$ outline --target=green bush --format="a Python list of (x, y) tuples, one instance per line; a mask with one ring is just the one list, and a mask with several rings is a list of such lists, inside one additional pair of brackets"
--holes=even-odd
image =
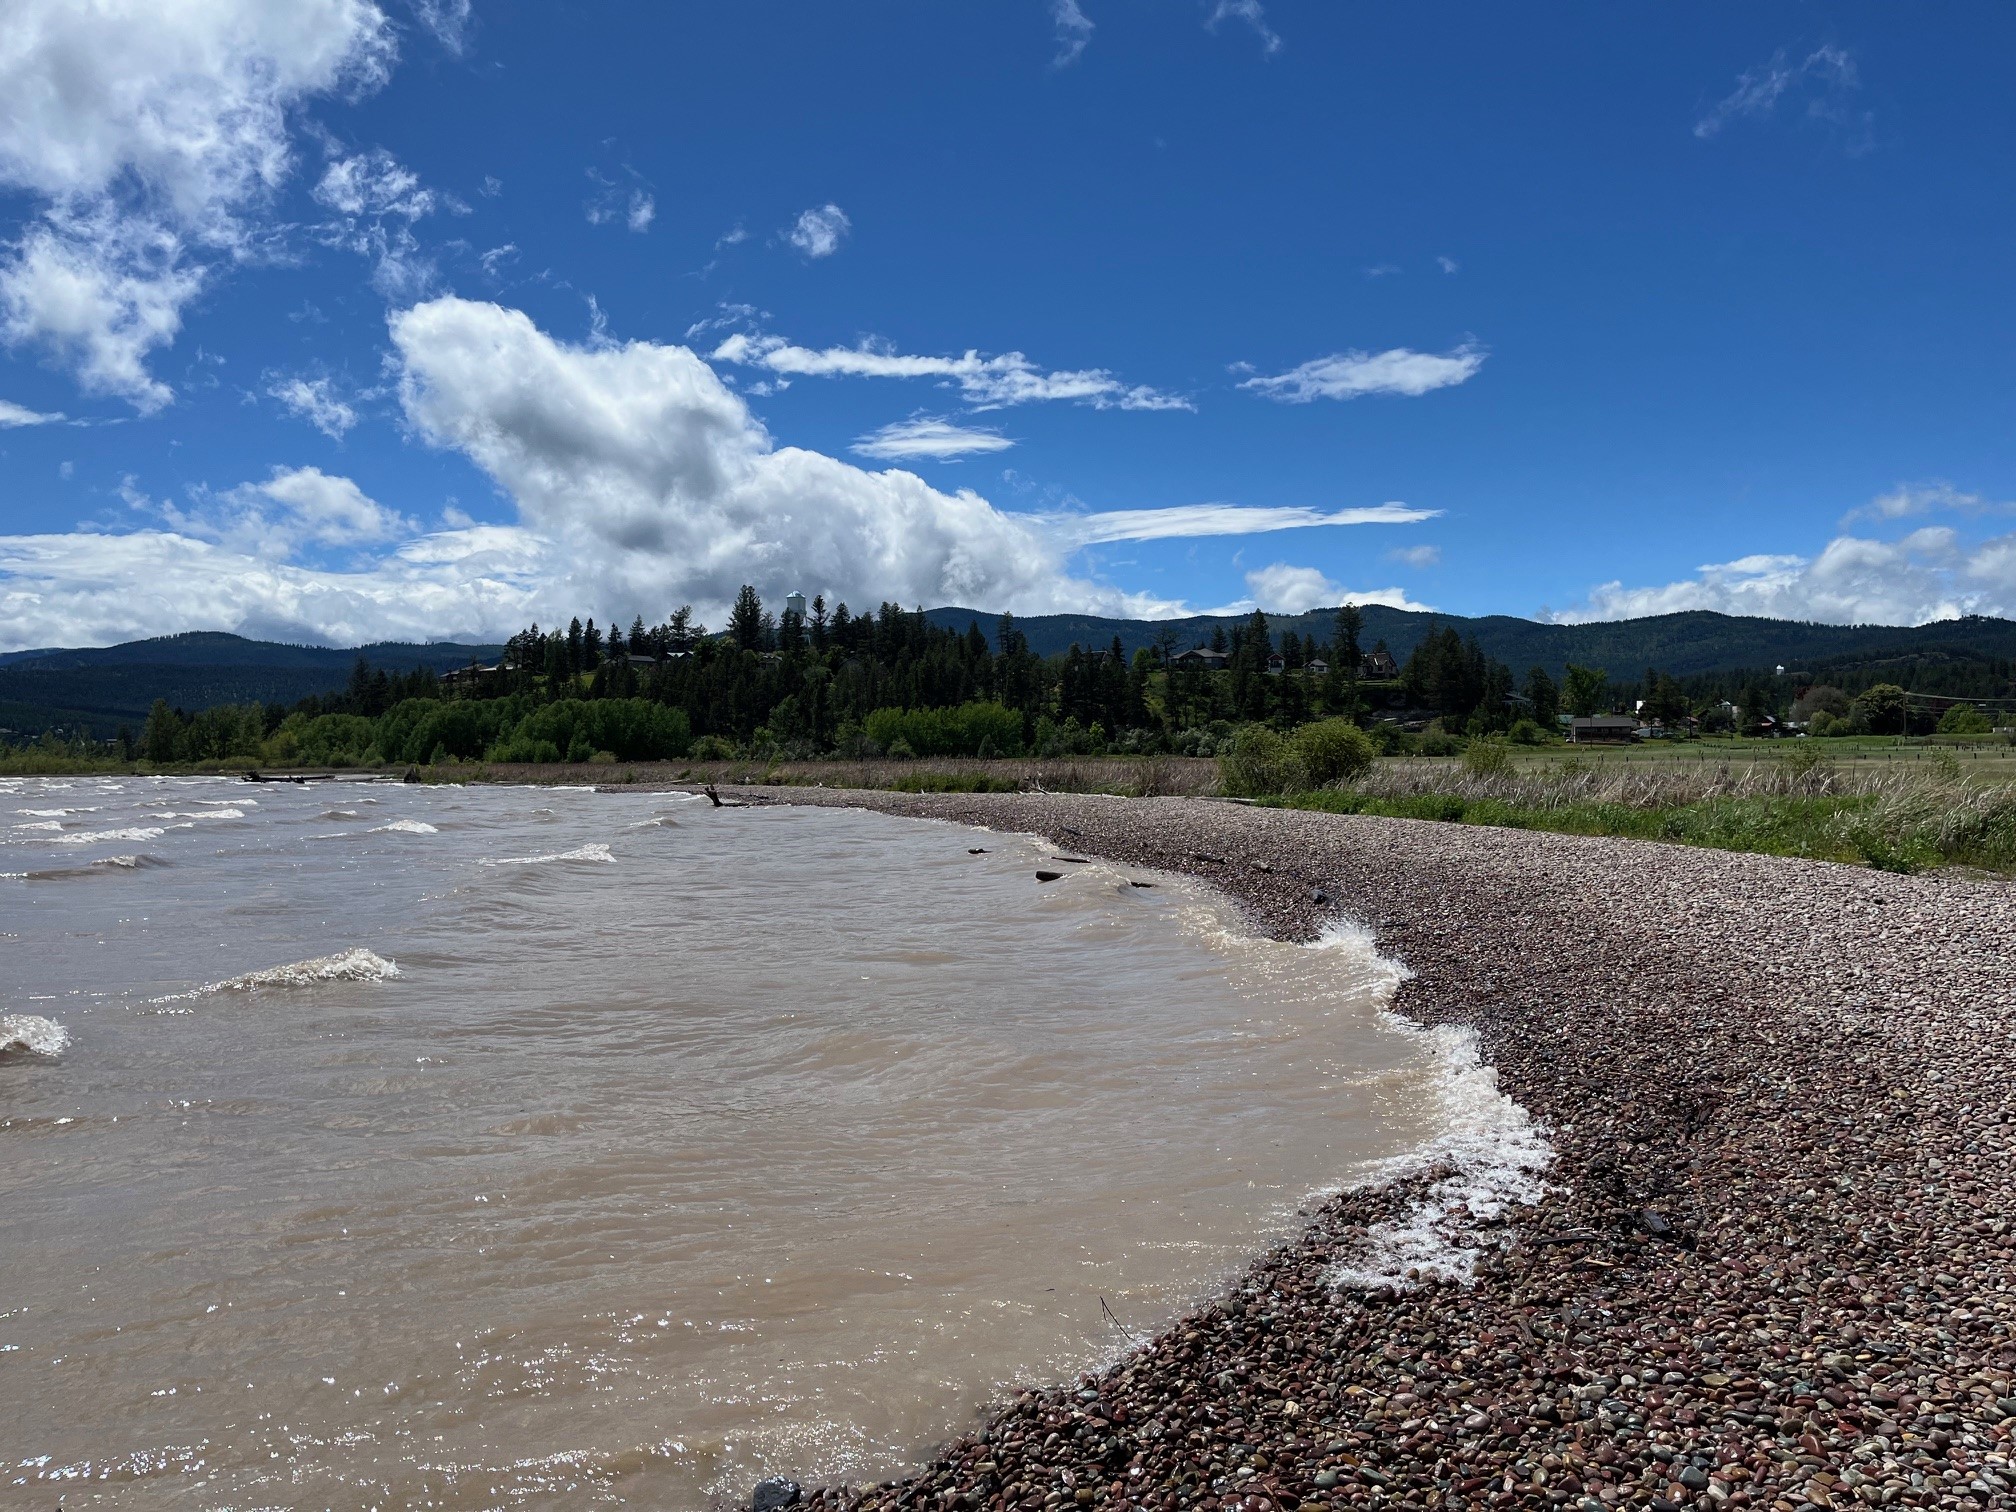
[(1513, 724), (1509, 733), (1509, 739), (1516, 744), (1528, 746), (1541, 746), (1549, 743), (1549, 735), (1535, 720), (1521, 718)]
[(1291, 748), (1303, 765), (1307, 783), (1314, 788), (1355, 780), (1370, 768), (1377, 754), (1372, 739), (1352, 721), (1342, 718), (1330, 718), (1302, 726), (1290, 738)]
[(1239, 730), (1232, 740), (1231, 749), (1218, 757), (1222, 787), (1228, 795), (1243, 797), (1269, 797), (1308, 788), (1308, 773), (1300, 756), (1291, 743), (1266, 725), (1250, 724)]
[(994, 756), (1018, 756), (1023, 753), (1021, 714), (995, 702), (973, 701), (954, 708), (904, 710), (890, 707), (874, 710), (865, 718), (863, 729), (868, 740), (891, 755), (900, 742), (913, 755), (975, 757), (983, 753)]
[(1478, 777), (1502, 775), (1511, 769), (1511, 750), (1508, 741), (1497, 737), (1482, 737), (1471, 741), (1462, 753), (1461, 761), (1466, 773)]
[(737, 759), (739, 753), (734, 743), (719, 735), (709, 734), (701, 737), (693, 742), (688, 752), (689, 759), (696, 761), (721, 761)]

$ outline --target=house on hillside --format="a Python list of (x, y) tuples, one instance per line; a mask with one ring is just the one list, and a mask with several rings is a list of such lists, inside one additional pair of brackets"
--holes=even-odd
[(1312, 658), (1306, 662), (1304, 669), (1305, 675), (1312, 677), (1320, 677), (1327, 676), (1330, 670), (1328, 662), (1320, 658)]
[(1284, 656), (1278, 652), (1269, 654), (1267, 659), (1265, 669), (1269, 676), (1280, 676), (1284, 674), (1286, 665)]
[(1568, 741), (1574, 744), (1629, 744), (1638, 740), (1638, 721), (1634, 715), (1601, 715), (1592, 717), (1574, 717), (1569, 720)]
[(1227, 653), (1200, 646), (1178, 654), (1173, 659), (1173, 666), (1189, 670), (1221, 670), (1227, 665), (1229, 658)]
[(1361, 676), (1368, 680), (1390, 680), (1399, 677), (1399, 667), (1391, 653), (1383, 648), (1364, 653), (1361, 659)]
[(502, 662), (489, 666), (473, 663), (467, 666), (448, 669), (439, 674), (438, 681), (449, 688), (482, 686), (505, 671)]

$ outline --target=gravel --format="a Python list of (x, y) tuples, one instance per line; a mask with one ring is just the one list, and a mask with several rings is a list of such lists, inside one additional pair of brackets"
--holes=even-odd
[(1361, 921), (1411, 972), (1393, 1006), (1420, 1024), (1468, 1026), (1502, 1087), (1538, 1120), (1556, 1154), (1540, 1201), (1469, 1221), (1477, 1256), (1467, 1280), (1381, 1271), (1380, 1239), (1447, 1196), (1449, 1169), (1330, 1199), (1297, 1240), (1264, 1253), (1230, 1289), (1104, 1373), (1021, 1393), (910, 1480), (805, 1493), (820, 1508), (1461, 1508), (2016, 1507), (2016, 912), (2008, 885), (1622, 841), (1254, 808), (1203, 800), (740, 789), (768, 801), (839, 804), (1044, 835), (1062, 852), (1203, 877), (1237, 900), (1257, 932), (1305, 940), (1339, 917)]

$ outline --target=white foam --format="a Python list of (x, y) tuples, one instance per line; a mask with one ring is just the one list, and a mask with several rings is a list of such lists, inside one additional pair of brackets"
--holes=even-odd
[(69, 845), (93, 844), (105, 841), (147, 841), (160, 838), (168, 828), (189, 828), (194, 826), (190, 822), (175, 825), (148, 827), (131, 827), (92, 832), (83, 832), (55, 837), (54, 843)]
[(22, 1014), (0, 1014), (0, 1053), (16, 1050), (24, 1050), (32, 1054), (52, 1057), (61, 1053), (69, 1044), (70, 1036), (63, 1026), (45, 1017)]
[(19, 831), (49, 831), (54, 832), (62, 830), (63, 824), (61, 820), (50, 819), (41, 821), (15, 824), (13, 828)]
[(56, 808), (25, 808), (16, 811), (21, 814), (38, 818), (63, 818), (72, 814), (94, 812), (98, 811), (97, 805), (88, 807)]
[(218, 806), (195, 811), (173, 812), (165, 812), (151, 817), (162, 819), (210, 820), (237, 819), (245, 817), (241, 809), (230, 806)]
[(438, 833), (437, 827), (422, 821), (402, 818), (375, 828), (370, 833), (394, 833), (433, 834)]
[(359, 982), (380, 981), (400, 976), (396, 964), (360, 947), (330, 955), (250, 972), (187, 991), (148, 1000), (153, 1004), (177, 1002), (225, 992), (308, 985), (340, 981)]
[(497, 858), (480, 860), (478, 864), (487, 866), (510, 865), (531, 865), (567, 861), (587, 861), (613, 863), (615, 859), (607, 844), (591, 843), (569, 851), (528, 857)]
[[(1491, 1243), (1486, 1226), (1500, 1222), (1509, 1207), (1535, 1205), (1546, 1192), (1543, 1176), (1555, 1153), (1543, 1130), (1518, 1103), (1499, 1089), (1497, 1069), (1482, 1064), (1474, 1031), (1459, 1026), (1422, 1027), (1389, 1014), (1398, 1028), (1428, 1040), (1443, 1072), (1435, 1089), (1441, 1134), (1417, 1149), (1374, 1165), (1359, 1186), (1390, 1186), (1441, 1168), (1447, 1170), (1398, 1218), (1369, 1226), (1361, 1253), (1332, 1267), (1325, 1279), (1339, 1288), (1408, 1290), (1426, 1280), (1471, 1283), (1479, 1260)], [(1313, 948), (1347, 948), (1355, 954), (1373, 950), (1371, 935), (1358, 925), (1336, 925)], [(1395, 986), (1410, 974), (1398, 962), (1387, 962)]]

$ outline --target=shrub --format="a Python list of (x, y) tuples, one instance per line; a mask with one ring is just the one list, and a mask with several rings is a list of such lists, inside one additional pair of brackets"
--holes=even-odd
[(1462, 753), (1462, 766), (1470, 775), (1479, 777), (1500, 775), (1509, 771), (1512, 766), (1510, 744), (1498, 737), (1485, 737), (1472, 740)]
[(1521, 718), (1513, 724), (1509, 733), (1510, 740), (1516, 744), (1528, 746), (1541, 746), (1550, 742), (1547, 733), (1535, 720)]
[(1992, 728), (1990, 720), (1974, 704), (1958, 703), (1947, 710), (1937, 726), (1940, 734), (1987, 734)]
[(701, 737), (692, 743), (688, 753), (689, 759), (696, 761), (721, 761), (737, 759), (738, 752), (734, 743), (718, 735), (710, 734)]
[(1290, 741), (1294, 753), (1301, 761), (1307, 783), (1314, 788), (1354, 780), (1370, 768), (1376, 756), (1376, 750), (1370, 737), (1352, 721), (1342, 718), (1329, 718), (1305, 725), (1295, 731)]
[(863, 723), (867, 740), (891, 754), (900, 742), (912, 755), (976, 757), (985, 748), (992, 756), (1019, 756), (1022, 752), (1022, 722), (1020, 714), (996, 702), (972, 701), (954, 708), (905, 710), (888, 707), (872, 711)]
[(1254, 724), (1241, 728), (1233, 738), (1230, 751), (1219, 757), (1221, 784), (1231, 796), (1266, 797), (1303, 789), (1308, 785), (1306, 770), (1298, 753), (1288, 741), (1266, 725)]

